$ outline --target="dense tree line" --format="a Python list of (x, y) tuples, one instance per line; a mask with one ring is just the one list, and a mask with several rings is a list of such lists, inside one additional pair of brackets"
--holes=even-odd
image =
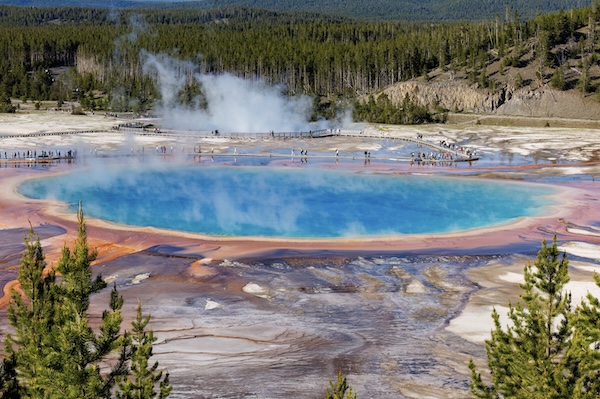
[[(486, 74), (486, 67), (492, 60), (500, 58), (505, 66), (519, 67), (528, 62), (540, 62), (540, 81), (549, 80), (547, 68), (557, 68), (571, 58), (581, 62), (581, 91), (592, 91), (594, 85), (586, 75), (591, 65), (598, 62), (595, 29), (599, 14), (596, 6), (545, 15), (526, 21), (509, 9), (494, 21), (427, 24), (391, 22), (360, 22), (334, 17), (234, 8), (215, 10), (156, 10), (118, 13), (82, 8), (29, 9), (0, 6), (0, 50), (5, 56), (0, 61), (0, 92), (10, 97), (35, 101), (48, 100), (65, 101), (70, 99), (81, 100), (86, 108), (144, 111), (158, 96), (154, 80), (143, 72), (143, 52), (168, 55), (191, 62), (193, 69), (179, 71), (184, 76), (193, 73), (230, 73), (249, 79), (259, 79), (286, 85), (290, 95), (307, 94), (325, 98), (354, 98), (367, 95), (397, 82), (421, 76), (435, 68), (467, 72), (472, 82), (494, 90), (497, 83)], [(533, 45), (536, 61), (521, 58)], [(56, 67), (73, 68), (67, 73), (53, 74)], [(552, 82), (561, 88), (560, 75)], [(590, 26), (594, 29), (587, 34), (581, 30)], [(562, 51), (553, 50), (562, 45)]]
[(434, 114), (425, 106), (414, 104), (406, 96), (401, 104), (393, 104), (387, 95), (384, 93), (376, 97), (376, 100), (374, 96), (369, 96), (367, 101), (357, 101), (354, 105), (353, 117), (357, 120), (367, 120), (373, 123), (404, 124), (419, 124), (435, 122), (445, 122), (445, 114), (441, 109), (438, 114)]
[[(331, 15), (341, 15), (355, 19), (385, 21), (425, 21), (429, 22), (491, 19), (503, 13), (507, 5), (520, 10), (525, 18), (529, 19), (539, 14), (589, 5), (591, 0), (423, 0), (419, 1), (409, 0), (374, 0), (367, 2), (360, 0), (322, 0), (318, 2), (301, 2), (293, 0), (219, 0), (218, 7), (248, 7), (260, 9), (268, 9), (289, 12), (312, 12)], [(86, 7), (107, 8), (137, 8), (152, 9), (185, 8), (191, 10), (214, 8), (218, 2), (164, 0), (160, 2), (148, 0), (112, 0), (108, 3), (97, 0), (86, 0)], [(54, 6), (80, 6), (81, 2), (77, 0), (4, 0), (2, 3), (23, 6), (47, 7)]]
[(0, 5), (0, 25), (9, 26), (39, 26), (49, 24), (104, 25), (127, 25), (132, 19), (141, 18), (147, 24), (173, 24), (208, 23), (226, 19), (230, 21), (252, 23), (252, 22), (271, 23), (331, 22), (349, 21), (347, 18), (319, 13), (304, 12), (288, 13), (264, 9), (253, 9), (242, 7), (221, 7), (217, 9), (204, 9), (200, 8), (188, 9), (182, 8), (184, 4), (178, 3), (178, 9), (150, 8), (129, 10), (125, 9), (119, 10), (102, 8), (80, 7), (16, 7), (4, 5)]

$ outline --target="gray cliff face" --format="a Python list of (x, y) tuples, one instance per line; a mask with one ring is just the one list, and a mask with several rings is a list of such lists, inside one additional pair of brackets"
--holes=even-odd
[(582, 93), (575, 91), (564, 91), (556, 90), (548, 86), (537, 90), (532, 90), (528, 88), (521, 89), (513, 93), (510, 100), (497, 110), (496, 114), (502, 115), (513, 116), (556, 118), (591, 119), (595, 120), (600, 119), (600, 103), (592, 96), (583, 96)]
[(411, 102), (434, 109), (440, 107), (451, 112), (490, 114), (496, 115), (525, 117), (589, 119), (596, 120), (600, 119), (600, 104), (592, 94), (584, 96), (581, 92), (573, 90), (565, 91), (556, 90), (548, 85), (538, 88), (525, 87), (520, 89), (515, 89), (511, 86), (498, 88), (494, 91), (487, 89), (481, 89), (469, 84), (464, 80), (447, 80), (434, 82), (412, 81), (402, 82), (386, 88), (383, 92), (396, 104), (401, 104), (406, 95)]
[(438, 106), (453, 112), (465, 112), (488, 113), (493, 112), (505, 102), (505, 89), (496, 90), (496, 93), (486, 89), (478, 89), (468, 85), (463, 81), (450, 81), (434, 82), (409, 81), (399, 83), (384, 90), (393, 103), (401, 103), (406, 95), (411, 102), (432, 108)]

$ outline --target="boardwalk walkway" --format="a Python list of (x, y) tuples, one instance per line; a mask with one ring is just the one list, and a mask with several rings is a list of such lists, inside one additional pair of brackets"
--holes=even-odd
[(249, 133), (229, 132), (207, 131), (178, 131), (174, 130), (158, 131), (152, 131), (136, 128), (125, 128), (124, 131), (128, 131), (140, 135), (152, 135), (168, 137), (188, 137), (192, 136), (196, 138), (219, 138), (237, 140), (262, 140), (277, 139), (281, 140), (298, 139), (315, 139), (327, 137), (381, 138), (385, 138), (413, 143), (419, 146), (423, 146), (428, 147), (440, 152), (451, 155), (453, 159), (421, 159), (421, 157), (395, 158), (385, 158), (386, 160), (413, 161), (433, 161), (446, 162), (450, 161), (457, 162), (479, 160), (477, 158), (441, 145), (424, 140), (415, 138), (410, 138), (378, 132), (377, 133), (360, 130), (338, 129), (324, 129), (312, 131), (286, 132), (267, 132)]
[(48, 132), (41, 132), (22, 134), (4, 134), (0, 135), (0, 139), (13, 138), (35, 137), (54, 136), (75, 135), (82, 134), (86, 134), (103, 133), (110, 132), (107, 130), (82, 130), (80, 131), (70, 131)]
[[(15, 135), (0, 135), (0, 148), (3, 138), (19, 138), (53, 136), (89, 134), (115, 134), (130, 133), (135, 135), (171, 138), (192, 138), (196, 139), (209, 138), (219, 138), (233, 140), (281, 140), (304, 139), (317, 139), (325, 137), (383, 138), (413, 143), (421, 147), (427, 147), (444, 154), (448, 154), (448, 158), (437, 159), (424, 157), (418, 155), (407, 157), (375, 157), (365, 156), (365, 159), (396, 161), (401, 162), (428, 162), (437, 163), (475, 161), (480, 159), (456, 150), (418, 138), (409, 138), (388, 133), (343, 129), (324, 129), (312, 131), (284, 132), (265, 132), (251, 133), (208, 131), (189, 131), (148, 129), (141, 127), (132, 127), (127, 124), (115, 126), (112, 130), (84, 130), (78, 131), (44, 132)], [(326, 158), (337, 159), (362, 159), (361, 156), (343, 156), (316, 154), (308, 156), (304, 155), (285, 155), (276, 153), (262, 154), (239, 153), (192, 153), (191, 156), (254, 157), (304, 159)], [(35, 162), (49, 162), (47, 158), (34, 158), (4, 159), (0, 158), (0, 162), (16, 161)], [(53, 160), (69, 159), (65, 157), (54, 157)]]

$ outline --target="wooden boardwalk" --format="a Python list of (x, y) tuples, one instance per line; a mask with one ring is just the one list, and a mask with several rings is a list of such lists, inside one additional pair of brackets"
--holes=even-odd
[(111, 132), (111, 130), (81, 130), (79, 131), (70, 131), (48, 132), (41, 132), (22, 134), (4, 134), (0, 135), (0, 139), (13, 138), (35, 137), (54, 136), (74, 135), (81, 134), (87, 134), (104, 133)]
[[(287, 155), (276, 153), (261, 154), (241, 153), (192, 153), (187, 155), (194, 157), (200, 156), (227, 157), (254, 157), (300, 159), (307, 159), (370, 160), (380, 160), (404, 162), (446, 163), (453, 162), (471, 162), (479, 159), (441, 145), (417, 138), (410, 138), (379, 132), (375, 133), (361, 130), (339, 129), (323, 129), (311, 131), (285, 132), (256, 132), (252, 133), (207, 131), (191, 131), (147, 129), (142, 127), (135, 127), (125, 124), (109, 130), (88, 130), (32, 133), (16, 135), (0, 135), (0, 147), (3, 138), (21, 138), (89, 134), (117, 134), (130, 133), (135, 135), (171, 138), (186, 138), (190, 139), (219, 138), (230, 140), (282, 140), (305, 139), (317, 139), (327, 137), (341, 137), (389, 139), (413, 143), (418, 146), (431, 148), (441, 153), (448, 154), (449, 158), (444, 159), (424, 158), (418, 155), (410, 157), (383, 157), (336, 155), (315, 154), (310, 156), (291, 154)], [(73, 159), (68, 157), (55, 157), (51, 158), (43, 157), (23, 157), (6, 159), (0, 158), (0, 162), (46, 162)], [(158, 153), (157, 155), (170, 155)]]
[[(287, 159), (294, 161), (322, 160), (341, 161), (364, 161), (368, 162), (373, 161), (414, 162), (412, 163), (431, 164), (455, 163), (460, 162), (472, 162), (478, 160), (478, 158), (468, 158), (468, 157), (456, 159), (426, 159), (407, 157), (383, 157), (369, 156), (365, 157), (358, 155), (327, 155), (323, 154), (309, 155), (287, 155), (279, 153), (201, 153), (187, 154), (195, 158), (202, 159), (209, 158), (229, 158), (233, 159), (238, 158), (264, 158)], [(168, 154), (158, 154), (161, 155), (170, 155)]]
[[(150, 131), (139, 128), (124, 128), (122, 130), (141, 135), (169, 137), (219, 138), (235, 140), (268, 140), (315, 139), (327, 137), (379, 138), (384, 138), (414, 143), (420, 146), (425, 146), (431, 148), (440, 152), (452, 155), (454, 159), (445, 159), (441, 160), (427, 159), (424, 161), (449, 162), (453, 162), (474, 161), (479, 159), (476, 157), (471, 157), (458, 151), (421, 139), (403, 137), (381, 133), (366, 132), (362, 130), (338, 129), (324, 129), (312, 131), (286, 132), (256, 132), (252, 133), (230, 132), (204, 131), (179, 131), (175, 130), (155, 131)], [(386, 158), (406, 161), (416, 160), (423, 161), (419, 157), (407, 158)]]

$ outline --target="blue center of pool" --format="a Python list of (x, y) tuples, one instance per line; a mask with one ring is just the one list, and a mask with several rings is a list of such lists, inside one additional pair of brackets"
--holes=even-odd
[(406, 175), (398, 176), (339, 172), (335, 171), (262, 167), (225, 167), (183, 166), (161, 169), (145, 166), (81, 171), (53, 177), (24, 182), (19, 189), (24, 196), (40, 199), (54, 199), (67, 203), (74, 210), (82, 200), (85, 213), (94, 217), (129, 225), (148, 226), (215, 235), (287, 237), (340, 237), (438, 233), (490, 226), (507, 222), (519, 217), (539, 215), (551, 201), (548, 196), (555, 190), (542, 186), (483, 180)]

